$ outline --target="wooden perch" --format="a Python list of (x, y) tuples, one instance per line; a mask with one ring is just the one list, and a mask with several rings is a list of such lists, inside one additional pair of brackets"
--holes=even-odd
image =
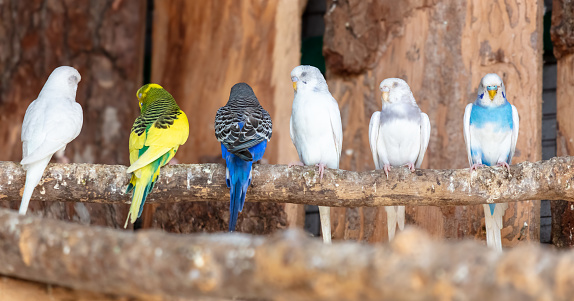
[[(448, 170), (416, 170), (413, 174), (405, 168), (394, 168), (387, 179), (382, 171), (355, 172), (340, 170), (327, 170), (321, 182), (318, 177), (317, 169), (313, 167), (295, 167), (289, 168), (285, 165), (255, 165), (252, 186), (247, 194), (247, 201), (289, 203), (343, 207), (402, 205), (469, 205), (543, 199), (574, 201), (574, 157), (561, 157), (534, 163), (526, 162), (511, 166), (510, 175), (504, 168), (482, 168), (471, 173), (468, 169)], [(32, 200), (109, 203), (130, 202), (130, 196), (124, 193), (128, 180), (125, 166), (81, 164), (51, 164), (44, 174), (42, 182), (35, 190)], [(182, 164), (162, 168), (159, 181), (147, 199), (147, 203), (163, 203), (189, 201), (229, 201), (229, 190), (225, 184), (225, 167), (219, 164)], [(0, 161), (0, 200), (20, 200), (25, 180), (25, 173), (17, 163)]]
[(235, 233), (182, 235), (168, 234), (156, 230), (132, 232), (87, 226), (30, 216), (20, 216), (14, 211), (0, 209), (0, 274), (79, 289), (125, 295), (191, 297), (196, 296), (258, 298), (277, 300), (567, 300), (574, 296), (574, 251), (556, 252), (533, 245), (515, 248), (500, 254), (474, 241), (434, 242), (426, 235), (413, 229), (401, 232), (390, 245), (369, 245), (351, 242), (338, 242), (329, 246), (296, 230), (278, 233), (270, 237), (256, 236)]

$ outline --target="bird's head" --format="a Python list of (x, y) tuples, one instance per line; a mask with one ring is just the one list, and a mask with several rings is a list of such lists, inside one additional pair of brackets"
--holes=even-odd
[(75, 99), (76, 94), (77, 90), (78, 84), (81, 80), (81, 76), (78, 71), (74, 68), (69, 66), (60, 66), (53, 71), (50, 75), (43, 88), (41, 94), (47, 91), (51, 91), (48, 93), (62, 93)]
[(139, 106), (142, 113), (148, 105), (160, 99), (169, 99), (169, 98), (173, 99), (173, 96), (166, 90), (161, 86), (157, 84), (151, 83), (143, 86), (136, 92), (136, 96), (139, 102)]
[(387, 103), (414, 103), (414, 98), (410, 89), (409, 85), (403, 80), (399, 78), (387, 78), (381, 82), (379, 87), (382, 93), (382, 97), (381, 97), (383, 105)]
[(258, 100), (252, 88), (246, 83), (240, 82), (242, 83), (236, 83), (231, 89), (229, 98), (228, 103), (232, 101), (235, 102), (242, 103), (246, 105), (255, 105), (259, 104)]
[(484, 76), (481, 81), (478, 90), (478, 94), (479, 100), (481, 104), (486, 106), (501, 105), (504, 103), (506, 95), (505, 88), (502, 80), (496, 73), (491, 73)]
[(306, 65), (301, 65), (294, 68), (291, 73), (291, 78), (295, 92), (309, 91), (320, 92), (328, 91), (328, 87), (324, 77), (318, 68), (312, 66)]

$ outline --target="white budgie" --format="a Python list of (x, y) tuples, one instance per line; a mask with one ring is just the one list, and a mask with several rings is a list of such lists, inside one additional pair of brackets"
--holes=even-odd
[[(397, 78), (388, 78), (381, 82), (380, 87), (382, 94), (382, 108), (380, 112), (376, 112), (372, 115), (369, 127), (369, 141), (376, 169), (383, 169), (387, 176), (392, 166), (400, 166), (407, 165), (411, 171), (420, 168), (429, 142), (431, 126), (427, 114), (421, 112), (408, 85), (404, 80)], [(388, 234), (389, 240), (394, 239), (397, 223), (400, 230), (404, 230), (405, 216), (405, 206), (386, 206)]]
[(37, 99), (32, 102), (27, 109), (22, 126), (23, 158), (20, 163), (26, 171), (26, 178), (25, 187), (19, 211), (20, 214), (25, 214), (34, 189), (39, 182), (46, 167), (54, 153), (58, 152), (58, 155), (63, 156), (66, 145), (79, 135), (83, 122), (83, 115), (81, 106), (75, 100), (78, 83), (82, 79), (79, 73), (74, 67), (62, 66), (55, 69), (48, 78)]
[[(291, 77), (295, 91), (290, 122), (290, 132), (292, 141), (296, 148), (302, 164), (318, 166), (320, 176), (322, 180), (324, 168), (338, 169), (342, 146), (342, 123), (338, 103), (329, 92), (327, 84), (319, 69), (311, 66), (298, 66), (292, 70)], [(331, 243), (330, 207), (319, 206), (323, 239), (325, 243)]]
[[(467, 105), (464, 115), (464, 136), (471, 171), (481, 166), (501, 166), (506, 167), (510, 173), (509, 165), (515, 152), (519, 129), (519, 117), (516, 107), (507, 102), (505, 87), (501, 78), (496, 74), (487, 74), (482, 79), (479, 85), (477, 98), (475, 102)], [(486, 236), (488, 246), (502, 252), (501, 230), (503, 226), (503, 217), (508, 206), (507, 202), (500, 204), (483, 204), (485, 216)]]

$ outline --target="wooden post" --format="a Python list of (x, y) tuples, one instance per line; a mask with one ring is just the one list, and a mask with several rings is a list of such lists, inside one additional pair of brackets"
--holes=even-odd
[[(72, 162), (87, 163), (128, 164), (128, 138), (133, 121), (139, 112), (135, 93), (141, 84), (143, 64), (145, 17), (145, 1), (91, 1), (85, 0), (43, 1), (0, 1), (0, 134), (0, 160), (20, 161), (22, 157), (20, 135), (23, 118), (27, 107), (38, 95), (43, 85), (53, 69), (61, 65), (75, 66), (82, 76), (76, 99), (83, 106), (84, 122), (81, 134), (66, 147), (66, 155)], [(32, 199), (29, 210), (39, 212), (47, 216), (78, 221), (82, 223), (119, 227), (123, 225), (129, 205), (72, 204), (36, 202)], [(20, 200), (9, 203), (2, 202), (1, 206), (18, 208)]]
[[(387, 77), (400, 77), (408, 82), (421, 109), (429, 115), (432, 127), (431, 139), (422, 168), (468, 168), (463, 136), (463, 117), (465, 105), (475, 100), (479, 81), (486, 73), (497, 72), (505, 82), (509, 101), (516, 106), (520, 115), (520, 131), (514, 163), (541, 159), (541, 140), (542, 46), (542, 1), (508, 1), (488, 2), (477, 0), (458, 1), (444, 0), (422, 5), (419, 1), (388, 1), (357, 2), (351, 6), (350, 1), (328, 1), (324, 52), (326, 56), (329, 88), (342, 109), (344, 136), (343, 155), (341, 169), (366, 170), (374, 168), (368, 140), (368, 128), (370, 116), (381, 107), (378, 84)], [(481, 205), (480, 206), (407, 208), (407, 224), (414, 224), (426, 229), (434, 236), (450, 238), (474, 237), (481, 240), (485, 239), (483, 211)], [(387, 241), (386, 215), (382, 208), (339, 208), (332, 211), (334, 238), (373, 241)], [(513, 246), (522, 241), (539, 241), (539, 201), (512, 203), (505, 215), (502, 237), (504, 246)]]
[[(574, 154), (574, 120), (572, 116), (574, 109), (574, 25), (571, 23), (574, 22), (574, 4), (570, 1), (558, 0), (554, 0), (553, 3), (551, 35), (554, 46), (554, 53), (557, 60), (557, 148), (557, 156), (564, 156)], [(562, 201), (551, 201), (552, 219), (552, 240), (553, 244), (559, 247), (568, 247), (574, 245), (574, 239), (571, 234), (574, 232), (574, 207), (566, 202)]]
[[(224, 162), (221, 158), (220, 146), (215, 138), (213, 126), (216, 110), (227, 102), (232, 85), (238, 82), (246, 82), (251, 86), (262, 105), (271, 115), (273, 120), (273, 136), (263, 159), (264, 163), (287, 163), (298, 158), (289, 136), (289, 122), (293, 94), (289, 73), (300, 62), (300, 18), (305, 2), (301, 0), (259, 1), (237, 1), (233, 0), (203, 1), (170, 0), (166, 1), (155, 1), (155, 11), (153, 24), (152, 81), (161, 84), (173, 95), (188, 116), (190, 123), (190, 136), (188, 142), (180, 148), (176, 157), (181, 162), (189, 163)], [(229, 205), (224, 203), (201, 204), (158, 206), (150, 224), (170, 231), (189, 232), (201, 230), (220, 231), (227, 229)], [(266, 233), (292, 225), (303, 226), (303, 206), (294, 205), (247, 204), (238, 219), (237, 230), (241, 232)]]

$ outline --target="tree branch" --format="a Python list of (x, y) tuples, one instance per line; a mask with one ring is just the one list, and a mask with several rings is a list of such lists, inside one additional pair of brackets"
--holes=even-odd
[[(327, 170), (321, 182), (315, 167), (295, 167), (289, 168), (285, 165), (254, 165), (252, 186), (247, 194), (247, 201), (303, 204), (339, 207), (382, 206), (393, 205), (469, 205), (545, 199), (574, 201), (574, 157), (561, 157), (534, 163), (526, 162), (511, 166), (510, 175), (504, 168), (484, 168), (470, 173), (468, 169), (450, 170), (418, 170), (411, 174), (406, 168), (394, 168), (388, 178), (380, 171), (355, 172), (340, 170)], [(32, 200), (110, 203), (130, 202), (130, 196), (123, 193), (129, 180), (125, 166), (82, 164), (50, 164), (41, 182), (35, 190)], [(162, 167), (159, 181), (147, 199), (148, 203), (163, 203), (189, 201), (229, 201), (229, 190), (225, 184), (225, 167), (219, 164), (182, 164)], [(17, 163), (0, 161), (0, 179), (9, 179), (0, 183), (0, 200), (20, 200), (26, 174)]]
[(265, 237), (234, 233), (182, 235), (169, 234), (153, 230), (133, 232), (86, 226), (30, 216), (20, 216), (14, 211), (0, 209), (0, 274), (91, 291), (138, 296), (147, 295), (185, 297), (195, 296), (261, 298), (276, 300), (426, 300), (430, 299), (481, 300), (568, 300), (574, 295), (573, 251), (559, 253), (533, 245), (515, 248), (503, 253), (498, 253), (472, 241), (440, 243), (431, 240), (427, 235), (413, 229), (401, 232), (391, 244), (368, 245), (352, 242), (338, 242), (332, 245), (325, 245), (299, 231), (292, 230)]

